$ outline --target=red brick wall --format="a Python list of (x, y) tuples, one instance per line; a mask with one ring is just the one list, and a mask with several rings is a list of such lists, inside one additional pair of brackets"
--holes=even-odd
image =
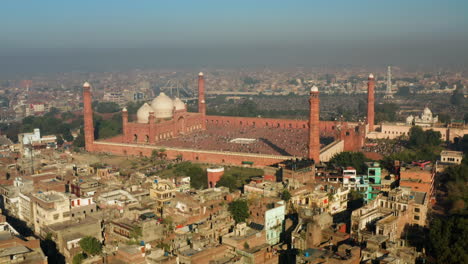
[[(202, 130), (203, 124), (202, 117), (200, 114), (192, 113), (187, 113), (184, 111), (179, 111), (174, 114), (174, 118), (171, 120), (160, 120), (159, 122), (150, 124), (131, 122), (126, 124), (125, 127), (126, 134), (123, 138), (122, 142), (129, 143), (134, 143), (136, 134), (137, 143), (145, 144), (148, 138), (149, 143), (153, 143), (158, 141), (161, 139), (177, 137), (181, 133), (187, 133), (198, 130)], [(199, 127), (201, 128), (194, 129), (194, 127)]]
[[(230, 153), (197, 151), (195, 150), (175, 150), (166, 148), (167, 159), (175, 159), (180, 154), (184, 160), (217, 164), (221, 164), (242, 165), (242, 161), (252, 161), (254, 166), (264, 166), (273, 164), (289, 158), (282, 156), (270, 156), (266, 155), (262, 156), (256, 156), (238, 155)], [(98, 152), (111, 153), (117, 155), (151, 156), (152, 150), (161, 148), (156, 146), (126, 144), (114, 143), (103, 143), (95, 142), (93, 145), (94, 152)]]

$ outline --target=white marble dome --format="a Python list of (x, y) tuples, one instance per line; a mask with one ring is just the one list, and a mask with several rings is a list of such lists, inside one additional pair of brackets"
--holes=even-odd
[(174, 104), (175, 110), (184, 110), (186, 109), (185, 106), (184, 102), (179, 98), (177, 96), (174, 100)]
[(149, 114), (150, 112), (154, 112), (153, 108), (149, 105), (150, 104), (145, 103), (138, 109), (137, 114), (137, 122), (140, 123), (148, 123), (149, 118)]
[(427, 107), (426, 106), (423, 112), (423, 115), (432, 117), (432, 111)]
[(159, 93), (161, 94), (152, 100), (151, 106), (153, 109), (155, 113), (155, 117), (158, 118), (172, 118), (173, 114), (174, 104), (173, 100), (164, 93)]
[(406, 119), (406, 123), (410, 125), (412, 124), (414, 120), (414, 116), (412, 115), (408, 116)]

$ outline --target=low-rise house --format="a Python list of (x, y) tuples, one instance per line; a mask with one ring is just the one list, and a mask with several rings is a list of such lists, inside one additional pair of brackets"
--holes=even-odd
[(57, 244), (57, 249), (63, 254), (66, 259), (71, 262), (72, 258), (77, 254), (81, 252), (81, 249), (79, 245), (79, 241), (84, 237), (89, 236), (94, 237), (100, 241), (103, 241), (101, 223), (99, 219), (89, 216), (83, 219), (78, 219), (70, 220), (59, 223), (54, 224), (44, 227), (44, 232), (51, 235), (52, 240)]

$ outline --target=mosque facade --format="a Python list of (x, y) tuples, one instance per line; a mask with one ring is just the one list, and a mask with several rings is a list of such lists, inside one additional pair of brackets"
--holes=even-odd
[[(218, 164), (241, 165), (246, 161), (259, 166), (271, 165), (288, 159), (297, 158), (310, 159), (317, 163), (342, 151), (357, 151), (363, 146), (365, 137), (370, 125), (374, 124), (373, 119), (374, 107), (373, 103), (368, 105), (371, 119), (364, 123), (358, 123), (338, 121), (319, 121), (319, 92), (317, 86), (311, 89), (309, 98), (310, 108), (309, 120), (294, 120), (280, 119), (213, 116), (206, 116), (205, 87), (205, 80), (202, 72), (198, 76), (198, 112), (188, 112), (185, 104), (178, 98), (173, 99), (162, 93), (150, 102), (144, 104), (139, 108), (135, 117), (130, 122), (127, 109), (122, 109), (122, 126), (123, 134), (111, 139), (95, 140), (92, 117), (91, 96), (91, 87), (89, 83), (83, 84), (84, 121), (85, 143), (86, 151), (110, 153), (120, 155), (129, 155), (150, 156), (153, 150), (164, 148), (168, 158), (182, 157), (187, 160)], [(266, 129), (272, 134), (275, 129), (279, 133), (283, 133), (285, 140), (284, 144), (288, 144), (287, 140), (289, 131), (302, 131), (304, 136), (302, 140), (307, 152), (300, 156), (284, 154), (267, 154), (251, 152), (235, 152), (222, 150), (204, 149), (203, 146), (178, 148), (174, 147), (166, 147), (163, 143), (171, 139), (183, 139), (195, 133), (205, 133), (207, 126), (212, 127), (222, 126), (227, 131), (234, 129), (252, 130), (257, 129)], [(330, 137), (334, 140), (330, 145), (321, 146), (320, 137)], [(369, 90), (373, 91), (374, 79), (371, 74), (368, 84)]]

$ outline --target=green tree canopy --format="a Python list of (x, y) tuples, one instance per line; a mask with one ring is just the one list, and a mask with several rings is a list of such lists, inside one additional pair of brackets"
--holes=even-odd
[(207, 177), (205, 171), (197, 164), (193, 164), (190, 162), (182, 162), (176, 165), (175, 164), (174, 174), (177, 176), (186, 176), (190, 177), (191, 188), (192, 187), (198, 189), (208, 188), (207, 187)]
[(101, 113), (113, 113), (118, 112), (120, 111), (120, 107), (117, 103), (113, 102), (97, 102), (99, 103), (94, 102), (94, 106), (96, 110), (96, 112)]
[(410, 130), (409, 135), (409, 143), (408, 141), (409, 146), (415, 149), (420, 148), (426, 146), (436, 146), (441, 144), (441, 139), (440, 141), (441, 136), (440, 132), (432, 130), (433, 129), (424, 131), (421, 127), (417, 126), (413, 126)]
[(286, 189), (285, 188), (281, 194), (281, 199), (287, 202), (291, 199), (291, 193)]
[(388, 121), (390, 122), (397, 121), (397, 113), (399, 109), (398, 105), (397, 105), (393, 103), (385, 103), (381, 104), (377, 104), (375, 107), (375, 118), (377, 123), (383, 121)]
[(397, 92), (396, 95), (401, 96), (409, 96), (411, 94), (410, 87), (406, 86), (401, 86), (403, 87), (399, 87)]
[(218, 187), (223, 186), (229, 188), (229, 189), (231, 192), (237, 189), (238, 187), (236, 178), (230, 175), (223, 175), (216, 185)]
[(352, 167), (356, 169), (358, 173), (364, 173), (366, 172), (366, 168), (365, 163), (367, 160), (363, 153), (359, 152), (342, 152), (338, 154), (332, 157), (333, 158), (329, 161), (329, 165), (333, 167)]
[(102, 246), (100, 242), (94, 237), (88, 236), (84, 237), (79, 241), (79, 244), (82, 249), (86, 254), (91, 255), (97, 255), (101, 253), (102, 251)]
[(79, 253), (77, 254), (73, 257), (72, 262), (74, 264), (81, 264), (86, 257), (83, 253)]
[(457, 106), (461, 106), (465, 104), (465, 100), (464, 95), (462, 90), (457, 88), (453, 93), (451, 97), (450, 98), (450, 103), (453, 105)]
[(466, 251), (468, 247), (468, 220), (466, 217), (458, 216), (453, 216), (446, 219), (435, 218), (430, 224), (429, 235), (429, 252), (435, 259), (435, 263), (445, 264), (468, 263), (468, 255)]
[(244, 199), (237, 199), (229, 204), (228, 209), (236, 223), (246, 222), (244, 221), (250, 216), (249, 212), (248, 202)]

